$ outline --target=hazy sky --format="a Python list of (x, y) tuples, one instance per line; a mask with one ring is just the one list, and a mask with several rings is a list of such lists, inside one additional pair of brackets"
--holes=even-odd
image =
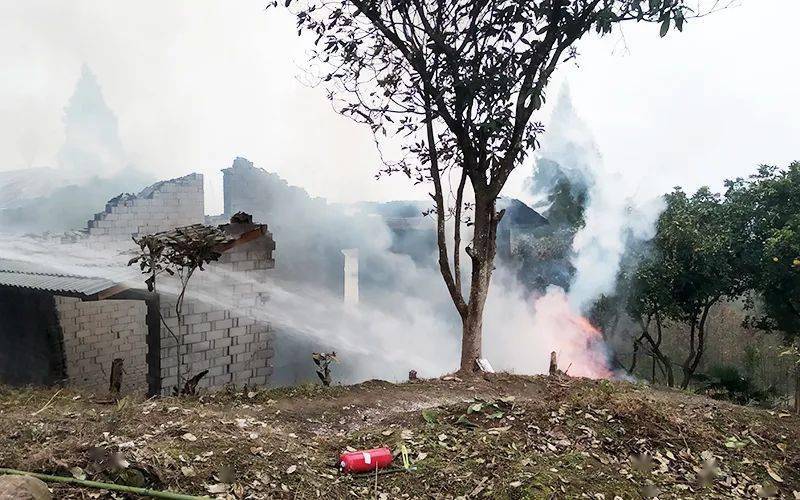
[[(0, 170), (53, 164), (63, 137), (61, 115), (85, 61), (95, 73), (108, 103), (118, 116), (121, 137), (131, 162), (161, 178), (197, 171), (207, 174), (208, 213), (222, 211), (219, 169), (230, 165), (234, 156), (242, 155), (315, 194), (339, 201), (419, 197), (403, 179), (374, 181), (377, 157), (369, 131), (333, 113), (322, 89), (301, 85), (306, 41), (297, 37), (292, 19), (282, 10), (264, 12), (265, 0), (215, 0), (108, 2), (97, 0), (0, 0)], [(799, 0), (741, 0), (741, 6), (688, 24), (684, 31), (660, 40), (656, 25), (626, 25), (624, 43), (619, 35), (581, 42), (579, 63), (565, 66), (551, 87), (551, 103), (564, 78), (569, 82), (576, 109), (594, 133), (608, 169), (621, 171), (627, 183), (642, 192), (657, 193), (677, 184), (693, 187), (706, 183), (719, 186), (721, 178), (748, 174), (760, 163), (785, 164), (800, 157), (800, 97), (800, 59), (797, 55), (796, 22), (800, 15)], [(512, 181), (512, 193), (526, 172), (520, 172)]]

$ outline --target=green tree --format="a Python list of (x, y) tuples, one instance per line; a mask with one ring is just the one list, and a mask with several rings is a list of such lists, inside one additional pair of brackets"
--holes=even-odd
[(746, 284), (742, 270), (740, 248), (728, 204), (723, 202), (717, 194), (704, 187), (689, 197), (679, 187), (665, 197), (667, 207), (659, 218), (654, 243), (660, 260), (658, 264), (663, 275), (668, 280), (671, 298), (668, 308), (668, 317), (688, 326), (687, 355), (682, 364), (683, 377), (681, 383), (682, 388), (687, 388), (703, 356), (706, 343), (708, 314), (711, 308), (721, 300), (740, 296), (744, 292)]
[[(800, 338), (800, 163), (795, 162), (785, 169), (769, 166), (761, 166), (757, 173), (748, 179), (737, 179), (727, 183), (728, 188), (727, 195), (742, 247), (741, 253), (747, 269), (747, 286), (757, 295), (757, 302), (750, 305), (754, 311), (750, 323), (759, 329), (781, 333), (787, 345), (795, 347), (785, 351), (790, 354), (798, 352), (796, 344)], [(795, 409), (800, 413), (800, 363), (795, 372)]]
[(665, 320), (676, 315), (677, 310), (673, 294), (673, 274), (668, 273), (662, 255), (651, 243), (629, 250), (623, 258), (618, 279), (618, 289), (623, 291), (621, 309), (636, 322), (639, 328), (638, 336), (634, 338), (631, 365), (625, 369), (632, 375), (636, 367), (637, 356), (641, 347), (645, 346), (657, 364), (668, 386), (673, 387), (675, 383), (672, 358), (663, 350)]
[[(700, 13), (691, 11), (688, 0), (284, 0), (287, 7), (294, 8), (299, 32), (311, 33), (317, 45), (312, 55), (338, 111), (370, 126), (380, 146), (388, 135), (397, 138), (405, 155), (397, 162), (386, 162), (381, 173), (401, 172), (418, 183), (432, 183), (437, 227), (439, 267), (449, 294), (462, 321), (461, 372), (474, 372), (481, 353), (483, 312), (496, 254), (496, 231), (504, 212), (496, 210), (496, 202), (510, 174), (536, 146), (543, 125), (534, 119), (544, 100), (546, 87), (557, 67), (576, 56), (575, 43), (588, 33), (607, 34), (624, 21), (647, 21), (660, 23), (662, 37), (673, 25), (681, 31), (686, 18)], [(471, 262), (468, 297), (463, 295), (460, 258), (462, 219), (467, 180), (475, 197), (470, 214), (473, 231), (471, 244), (464, 248)], [(448, 248), (445, 226), (447, 217), (451, 215), (453, 227), (452, 247)], [(450, 211), (447, 180), (452, 172), (456, 187)]]
[(682, 370), (681, 387), (687, 388), (703, 357), (707, 339), (709, 312), (714, 305), (725, 299), (741, 296), (747, 283), (742, 274), (741, 253), (729, 206), (707, 188), (700, 188), (692, 197), (677, 187), (672, 192), (664, 196), (666, 207), (658, 219), (656, 235), (650, 243), (628, 251), (623, 260), (618, 281), (618, 289), (625, 312), (639, 325), (639, 334), (634, 339), (634, 355), (631, 370), (635, 367), (636, 355), (642, 345), (647, 347), (670, 386), (674, 386), (673, 361), (663, 348), (666, 323), (686, 326), (686, 355), (680, 366)]

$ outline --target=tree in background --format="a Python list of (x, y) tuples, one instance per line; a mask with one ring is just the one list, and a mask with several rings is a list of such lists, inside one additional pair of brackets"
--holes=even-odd
[(797, 343), (800, 338), (800, 163), (795, 162), (783, 171), (773, 166), (762, 166), (756, 174), (747, 179), (737, 179), (729, 182), (727, 195), (742, 247), (742, 255), (746, 266), (747, 286), (756, 294), (757, 302), (749, 303), (754, 313), (750, 322), (754, 326), (765, 331), (781, 333), (788, 347), (785, 354), (794, 356), (798, 362), (795, 372), (795, 410), (800, 414), (800, 359), (797, 355)]
[(537, 231), (535, 237), (517, 246), (514, 251), (520, 264), (518, 274), (519, 280), (531, 288), (544, 292), (549, 285), (556, 285), (568, 291), (575, 269), (571, 261), (573, 255), (572, 244), (576, 233), (584, 224), (584, 214), (588, 198), (589, 180), (575, 175), (569, 176), (558, 162), (545, 158), (539, 158), (533, 174), (528, 181), (532, 187), (532, 195), (542, 200), (542, 215), (546, 217), (548, 224)]
[(642, 245), (626, 255), (621, 265), (618, 281), (625, 291), (621, 308), (633, 319), (639, 328), (638, 333), (633, 342), (633, 353), (630, 367), (625, 369), (632, 375), (636, 367), (638, 350), (644, 345), (657, 365), (668, 386), (673, 387), (675, 383), (672, 358), (663, 350), (665, 320), (676, 315), (676, 304), (672, 293), (673, 275), (668, 272), (660, 253), (650, 245)]
[[(431, 182), (435, 207), (440, 272), (462, 321), (461, 372), (474, 372), (481, 353), (483, 312), (496, 254), (496, 231), (504, 211), (496, 211), (496, 202), (510, 174), (536, 146), (544, 125), (533, 119), (545, 99), (545, 89), (558, 65), (576, 57), (575, 42), (591, 31), (608, 35), (617, 24), (626, 21), (660, 22), (662, 37), (673, 25), (681, 30), (687, 16), (698, 15), (682, 0), (285, 0), (286, 7), (299, 6), (295, 12), (299, 32), (309, 32), (316, 38), (313, 58), (319, 65), (338, 111), (370, 126), (379, 146), (389, 134), (400, 139), (403, 159), (386, 162), (380, 173), (402, 172), (417, 183)], [(472, 242), (464, 249), (472, 262), (468, 297), (462, 289), (461, 236), (467, 180), (475, 200), (471, 208)], [(445, 227), (448, 217), (453, 221), (452, 262)], [(457, 188), (450, 190), (447, 185), (452, 173)]]
[[(690, 196), (678, 187), (664, 197), (666, 208), (658, 218), (656, 234), (652, 241), (629, 249), (623, 259), (618, 277), (616, 297), (603, 299), (609, 304), (617, 302), (605, 315), (624, 313), (638, 325), (637, 333), (633, 337), (633, 350), (630, 366), (624, 368), (631, 374), (636, 367), (636, 360), (641, 348), (646, 347), (670, 387), (674, 385), (673, 365), (681, 366), (682, 372), (680, 387), (687, 388), (703, 358), (707, 340), (709, 313), (712, 307), (723, 300), (739, 297), (747, 285), (742, 273), (741, 250), (728, 205), (707, 188), (702, 188)], [(682, 327), (687, 335), (680, 343), (685, 345), (685, 357), (679, 365), (672, 360), (675, 353), (669, 354), (665, 348), (665, 328), (668, 324)]]
[(703, 187), (689, 197), (679, 187), (665, 197), (666, 208), (659, 218), (657, 225), (657, 233), (654, 239), (655, 272), (660, 272), (662, 276), (656, 277), (651, 271), (650, 279), (666, 280), (667, 289), (672, 292), (665, 307), (668, 317), (687, 326), (688, 353), (682, 364), (683, 377), (680, 386), (686, 389), (702, 358), (706, 344), (707, 322), (710, 309), (721, 300), (740, 296), (744, 292), (745, 282), (742, 272), (739, 248), (729, 211), (718, 195)]

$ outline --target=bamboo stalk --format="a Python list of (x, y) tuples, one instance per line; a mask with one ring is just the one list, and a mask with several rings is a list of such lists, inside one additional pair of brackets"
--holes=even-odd
[(210, 497), (203, 496), (203, 497), (188, 495), (166, 491), (153, 490), (116, 484), (93, 481), (61, 476), (56, 476), (12, 469), (4, 468), (0, 468), (0, 474), (26, 475), (34, 477), (46, 482), (53, 482), (73, 484), (91, 488), (95, 488), (134, 494), (148, 497), (175, 500), (210, 500)]

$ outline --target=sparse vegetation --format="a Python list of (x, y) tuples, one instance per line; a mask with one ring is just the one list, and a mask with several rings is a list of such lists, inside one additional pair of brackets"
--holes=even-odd
[[(789, 498), (800, 488), (800, 422), (796, 416), (747, 408), (675, 391), (659, 391), (640, 384), (554, 377), (521, 377), (499, 374), (490, 381), (430, 380), (398, 385), (375, 381), (351, 387), (326, 388), (319, 385), (267, 391), (230, 391), (193, 398), (145, 400), (126, 399), (112, 406), (93, 403), (90, 396), (73, 390), (61, 391), (46, 410), (31, 418), (53, 395), (53, 390), (0, 389), (0, 462), (6, 466), (68, 476), (78, 472), (93, 480), (118, 482), (222, 498), (608, 498), (639, 498), (656, 494), (661, 498), (754, 498), (770, 492)], [(341, 451), (386, 445), (398, 453), (403, 443), (410, 452), (411, 472), (393, 469), (376, 477), (339, 475), (335, 461)], [(58, 498), (85, 498), (88, 492), (69, 485), (52, 484)]]

